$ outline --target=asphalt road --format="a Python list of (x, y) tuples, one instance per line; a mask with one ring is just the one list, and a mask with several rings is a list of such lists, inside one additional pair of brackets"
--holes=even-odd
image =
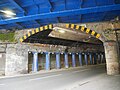
[[(23, 76), (7, 78), (0, 79), (0, 90), (93, 90), (93, 89), (90, 89), (90, 87), (85, 89), (80, 89), (78, 88), (85, 87), (86, 84), (90, 84), (90, 82), (92, 82), (93, 80), (94, 85), (93, 83), (94, 88), (96, 83), (97, 85), (97, 82), (95, 83), (96, 80), (99, 80), (99, 78), (104, 77), (106, 74), (105, 67), (104, 65), (100, 65), (98, 66), (90, 66), (82, 68), (77, 68), (71, 69), (60, 71), (55, 72), (43, 73), (42, 74), (40, 73), (32, 75)], [(94, 90), (98, 90), (99, 89), (95, 89)], [(120, 85), (119, 81), (118, 84)], [(118, 90), (120, 90), (119, 87)], [(102, 89), (100, 90), (105, 90), (103, 89)], [(118, 78), (120, 79), (119, 76)], [(89, 85), (91, 86), (93, 85)], [(117, 90), (116, 88), (115, 90)]]

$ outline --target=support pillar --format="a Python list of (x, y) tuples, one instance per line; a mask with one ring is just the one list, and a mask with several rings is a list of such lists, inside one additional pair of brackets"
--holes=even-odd
[(46, 54), (46, 63), (45, 68), (46, 70), (50, 70), (50, 53), (48, 52), (44, 53)]
[(87, 66), (88, 64), (88, 62), (87, 53), (85, 53), (84, 56), (85, 62)]
[(60, 69), (60, 53), (56, 53), (56, 68), (59, 69)]
[(94, 64), (97, 64), (97, 60), (96, 53), (94, 53)]
[(101, 59), (101, 63), (103, 63), (103, 54), (101, 53), (100, 55)]
[(101, 61), (100, 52), (98, 55), (98, 62), (100, 65)]
[(105, 53), (103, 53), (103, 63), (106, 63)]
[(106, 57), (107, 70), (107, 74), (110, 75), (115, 75), (120, 73), (119, 67), (120, 69), (119, 62), (119, 61), (117, 49), (117, 45), (115, 41), (107, 41), (109, 42), (104, 42), (105, 53)]
[(75, 67), (76, 65), (75, 54), (76, 53), (72, 53), (72, 66)]
[(90, 53), (89, 55), (90, 61), (91, 66), (93, 63), (92, 53)]
[(63, 54), (66, 56), (64, 56), (65, 64), (65, 68), (68, 68), (69, 67), (68, 60), (68, 53)]
[(33, 52), (33, 61), (32, 70), (33, 72), (37, 72), (38, 70), (38, 53), (37, 52)]
[(82, 53), (79, 53), (79, 63), (81, 67), (82, 65), (83, 62), (82, 61)]

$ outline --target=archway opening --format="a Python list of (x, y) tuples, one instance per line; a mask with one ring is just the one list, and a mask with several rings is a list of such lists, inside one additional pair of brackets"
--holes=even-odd
[[(20, 39), (21, 42), (24, 43), (28, 43), (36, 45), (41, 45), (47, 50), (43, 50), (42, 52), (42, 48), (38, 54), (38, 58), (43, 58), (43, 57), (39, 57), (39, 53), (43, 53), (50, 52), (49, 56), (47, 59), (46, 57), (48, 53), (45, 55), (44, 56), (44, 61), (42, 62), (38, 59), (38, 66), (44, 64), (42, 65), (44, 65), (42, 68), (38, 67), (38, 71), (39, 70), (45, 69), (48, 65), (49, 68), (47, 68), (48, 69), (53, 69), (57, 68), (56, 53), (60, 53), (60, 67), (58, 68), (62, 68), (67, 67), (65, 68), (72, 67), (81, 66), (85, 65), (100, 64), (104, 62), (105, 62), (104, 53), (104, 49), (102, 41), (101, 41), (98, 39), (102, 36), (101, 35), (94, 31), (87, 28), (86, 27), (72, 24), (65, 24), (65, 25), (61, 27), (56, 25), (49, 25), (38, 28), (29, 32)], [(62, 49), (57, 47), (59, 47), (59, 46), (63, 47)], [(45, 59), (49, 60), (49, 62), (46, 61)], [(49, 49), (46, 47), (47, 45), (49, 48)], [(67, 54), (67, 59), (66, 57)], [(30, 57), (33, 58), (35, 57)], [(47, 62), (48, 64), (46, 65)], [(43, 63), (44, 62), (46, 63)]]

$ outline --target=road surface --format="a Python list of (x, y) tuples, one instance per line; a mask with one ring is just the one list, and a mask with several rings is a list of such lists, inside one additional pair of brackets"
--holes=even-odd
[(120, 76), (108, 76), (106, 75), (105, 66), (103, 65), (98, 65), (96, 66), (90, 66), (82, 68), (77, 68), (65, 70), (63, 70), (55, 72), (43, 73), (39, 73), (31, 75), (22, 76), (6, 78), (1, 78), (0, 81), (0, 90), (120, 90)]

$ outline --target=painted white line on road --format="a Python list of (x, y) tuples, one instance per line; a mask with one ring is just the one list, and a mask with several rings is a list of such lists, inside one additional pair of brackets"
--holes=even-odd
[(85, 69), (83, 70), (74, 71), (71, 73), (76, 73), (86, 71), (91, 70), (89, 69)]
[(39, 78), (29, 79), (29, 81), (39, 80), (48, 78), (60, 76), (63, 74), (58, 74), (56, 75), (47, 76)]
[(0, 84), (0, 86), (4, 86), (6, 84)]

